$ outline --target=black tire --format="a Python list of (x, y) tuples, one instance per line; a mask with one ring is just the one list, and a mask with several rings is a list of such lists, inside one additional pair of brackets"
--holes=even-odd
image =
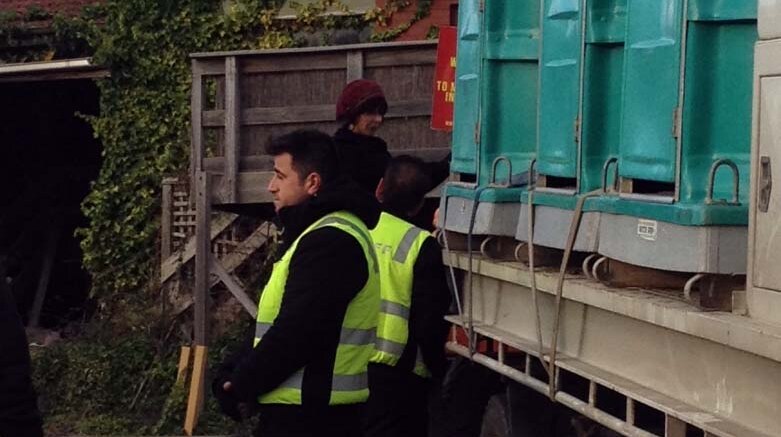
[(508, 414), (508, 405), (506, 393), (500, 393), (491, 397), (487, 403), (482, 422), (480, 437), (512, 437), (510, 431), (510, 420)]

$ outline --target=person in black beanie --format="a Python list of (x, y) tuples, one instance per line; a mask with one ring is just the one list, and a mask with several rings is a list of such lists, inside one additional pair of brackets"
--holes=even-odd
[(43, 437), (42, 422), (37, 405), (37, 397), (32, 385), (31, 376), (31, 366), (27, 338), (11, 292), (6, 281), (5, 263), (4, 257), (0, 254), (0, 437)]

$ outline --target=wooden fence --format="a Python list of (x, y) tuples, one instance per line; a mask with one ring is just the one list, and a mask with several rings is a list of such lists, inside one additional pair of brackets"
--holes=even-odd
[(386, 120), (379, 134), (388, 144), (391, 151), (409, 153), (431, 158), (444, 156), (449, 149), (450, 134), (430, 130), (431, 100), (436, 52), (436, 42), (367, 44), (315, 48), (192, 54), (192, 150), (191, 159), (192, 181), (201, 170), (214, 176), (211, 200), (213, 204), (263, 203), (270, 201), (266, 188), (270, 173), (270, 159), (263, 155), (263, 147), (269, 138), (303, 127), (319, 129), (332, 134), (338, 126), (335, 122), (335, 103), (345, 83), (358, 78), (368, 78), (381, 83), (389, 103)]

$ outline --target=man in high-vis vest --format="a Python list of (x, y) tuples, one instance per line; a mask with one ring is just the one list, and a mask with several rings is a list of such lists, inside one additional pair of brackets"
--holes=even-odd
[(374, 349), (379, 306), (379, 264), (368, 229), (376, 225), (380, 212), (377, 201), (353, 183), (338, 177), (337, 159), (329, 135), (310, 130), (296, 132), (280, 137), (269, 144), (266, 152), (274, 158), (274, 175), (268, 187), (279, 219), (283, 227), (281, 254), (260, 297), (253, 347), (238, 363), (230, 375), (220, 382), (220, 397), (257, 405), (260, 414), (257, 433), (264, 437), (287, 436), (360, 436), (365, 404), (369, 396), (367, 366)]
[(427, 436), (428, 400), (435, 381), (441, 381), (446, 365), (444, 346), (448, 328), (444, 319), (450, 300), (440, 247), (430, 233), (406, 221), (417, 214), (423, 206), (425, 194), (432, 186), (423, 161), (409, 156), (400, 156), (391, 160), (384, 176), (377, 187), (376, 196), (381, 203), (384, 211), (377, 226), (371, 231), (380, 265), (381, 300), (375, 353), (369, 366), (370, 397), (367, 407), (366, 437), (406, 437)]

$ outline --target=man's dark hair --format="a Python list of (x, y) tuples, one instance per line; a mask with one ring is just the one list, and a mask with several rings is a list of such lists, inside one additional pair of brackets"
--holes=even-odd
[(273, 139), (266, 145), (266, 153), (272, 156), (276, 156), (286, 153), (290, 154), (292, 158), (292, 166), (301, 179), (312, 173), (318, 173), (324, 185), (336, 178), (339, 172), (336, 152), (333, 142), (330, 136), (320, 131), (308, 129), (300, 129)]
[(407, 155), (401, 155), (391, 159), (386, 169), (384, 179), (383, 204), (386, 210), (403, 218), (413, 213), (420, 205), (432, 184), (431, 179), (427, 172), (427, 167), (421, 159)]

